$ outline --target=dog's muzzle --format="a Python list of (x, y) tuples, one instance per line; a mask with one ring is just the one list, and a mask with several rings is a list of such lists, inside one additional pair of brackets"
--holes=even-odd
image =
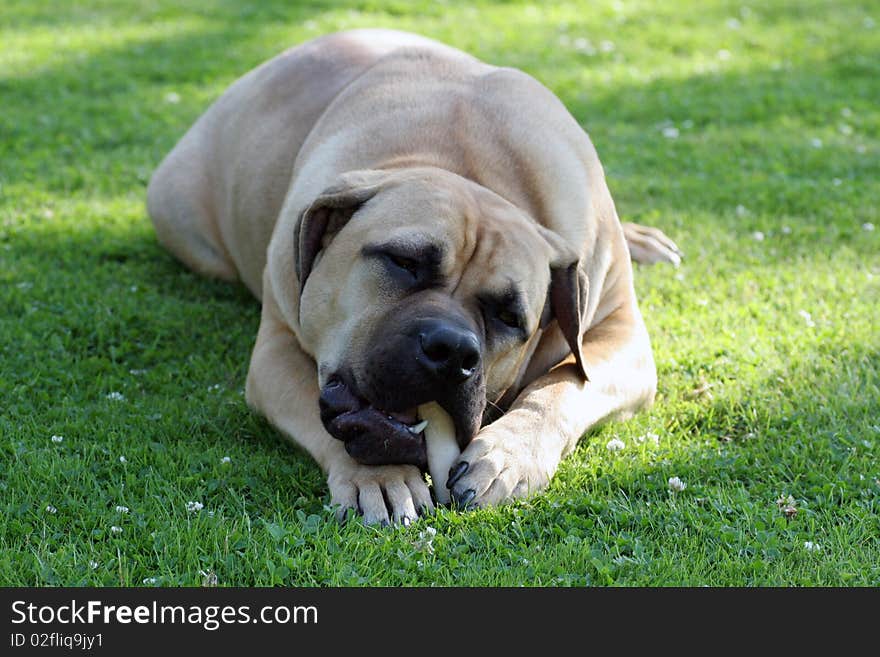
[(427, 469), (427, 459), (424, 432), (427, 423), (418, 419), (415, 409), (399, 412), (385, 411), (375, 407), (366, 400), (353, 393), (351, 387), (338, 378), (334, 378), (322, 388), (319, 400), (321, 418), (327, 431), (334, 437), (343, 441), (350, 456), (360, 463), (367, 465), (400, 464), (412, 464), (423, 470)]
[(408, 323), (405, 329), (376, 340), (366, 359), (367, 370), (356, 377), (351, 373), (338, 372), (323, 386), (319, 400), (322, 423), (331, 435), (344, 442), (348, 455), (365, 465), (411, 464), (426, 470), (427, 462), (424, 432), (426, 424), (418, 415), (418, 406), (436, 401), (455, 422), (457, 440), (463, 450), (479, 429), (485, 404), (481, 343), (476, 334), (462, 323), (442, 318), (423, 318)]

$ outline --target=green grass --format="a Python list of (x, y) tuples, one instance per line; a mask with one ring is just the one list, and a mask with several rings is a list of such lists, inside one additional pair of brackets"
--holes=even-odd
[[(880, 585), (880, 233), (862, 227), (880, 224), (880, 10), (869, 0), (722, 1), (645, 0), (558, 2), (547, 8), (516, 2), (238, 2), (5, 0), (0, 18), (0, 585), (69, 585), (198, 585), (215, 577), (220, 585)], [(259, 309), (242, 289), (197, 278), (159, 248), (144, 211), (145, 186), (151, 171), (191, 123), (236, 77), (290, 45), (335, 29), (378, 25), (414, 30), (461, 47), (488, 61), (521, 67), (551, 87), (592, 135), (622, 217), (663, 227), (688, 253), (682, 268), (639, 268), (635, 284), (651, 332), (661, 381), (656, 406), (628, 422), (608, 425), (585, 438), (543, 495), (506, 507), (467, 513), (444, 510), (407, 528), (377, 529), (334, 523), (320, 469), (245, 407), (242, 390)], [(798, 514), (787, 518), (776, 500), (792, 495)], [(666, 482), (675, 475), (688, 485), (676, 494)], [(614, 437), (626, 445), (615, 453), (605, 447)], [(190, 500), (205, 504), (199, 512), (186, 511)]]

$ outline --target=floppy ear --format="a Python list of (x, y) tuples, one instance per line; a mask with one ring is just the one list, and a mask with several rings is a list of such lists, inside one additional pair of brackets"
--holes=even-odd
[(576, 363), (584, 380), (589, 381), (581, 349), (585, 328), (583, 320), (588, 296), (588, 279), (579, 266), (579, 262), (575, 261), (569, 265), (551, 268), (551, 280), (549, 296), (551, 311), (575, 357)]
[(328, 245), (332, 238), (352, 217), (359, 208), (379, 191), (381, 181), (385, 178), (374, 174), (378, 172), (359, 172), (355, 174), (345, 174), (338, 183), (324, 190), (302, 213), (295, 227), (294, 242), (294, 260), (301, 293), (314, 265), (319, 252)]

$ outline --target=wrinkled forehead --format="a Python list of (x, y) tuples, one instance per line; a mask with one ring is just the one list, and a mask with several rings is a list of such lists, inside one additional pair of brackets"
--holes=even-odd
[(474, 199), (461, 186), (442, 179), (436, 180), (417, 178), (394, 182), (369, 201), (359, 214), (365, 220), (352, 222), (352, 228), (361, 232), (364, 243), (382, 241), (393, 242), (414, 247), (432, 244), (437, 246), (448, 245), (453, 253), (465, 249), (470, 216), (477, 215)]
[(523, 311), (528, 311), (538, 302), (543, 303), (548, 290), (551, 258), (549, 245), (531, 224), (521, 216), (514, 215), (499, 219), (490, 215), (478, 224), (473, 252), (469, 254), (466, 262), (462, 262), (462, 292), (476, 294), (487, 293), (510, 304), (523, 306)]
[(491, 292), (497, 296), (516, 295), (522, 298), (526, 310), (539, 300), (543, 303), (549, 283), (549, 265), (553, 256), (551, 247), (536, 228), (533, 220), (522, 211), (497, 195), (469, 181), (441, 178), (437, 179), (402, 181), (368, 202), (361, 243), (369, 246), (390, 249), (400, 255), (431, 263), (445, 283), (459, 294), (470, 295)]

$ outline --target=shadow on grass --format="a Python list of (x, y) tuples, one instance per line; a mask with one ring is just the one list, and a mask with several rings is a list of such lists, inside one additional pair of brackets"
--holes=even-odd
[[(167, 36), (135, 40), (90, 54), (67, 57), (61, 63), (47, 65), (28, 75), (0, 78), (0, 94), (4, 99), (4, 110), (0, 118), (0, 155), (5, 162), (16, 162), (16, 167), (5, 166), (0, 173), (0, 181), (10, 186), (20, 182), (54, 192), (114, 193), (145, 185), (152, 169), (191, 122), (208, 104), (185, 93), (178, 103), (170, 104), (165, 97), (172, 88), (200, 88), (230, 82), (264, 59), (258, 47), (246, 54), (240, 51), (257, 38), (262, 28), (283, 19), (297, 25), (331, 8), (338, 9), (346, 4), (316, 1), (308, 3), (249, 4), (242, 8), (228, 1), (226, 12), (191, 12), (188, 17), (202, 20), (205, 26), (180, 28), (166, 17), (161, 25), (171, 33)], [(135, 25), (151, 26), (149, 19), (135, 14)], [(247, 23), (236, 20), (246, 13)]]

